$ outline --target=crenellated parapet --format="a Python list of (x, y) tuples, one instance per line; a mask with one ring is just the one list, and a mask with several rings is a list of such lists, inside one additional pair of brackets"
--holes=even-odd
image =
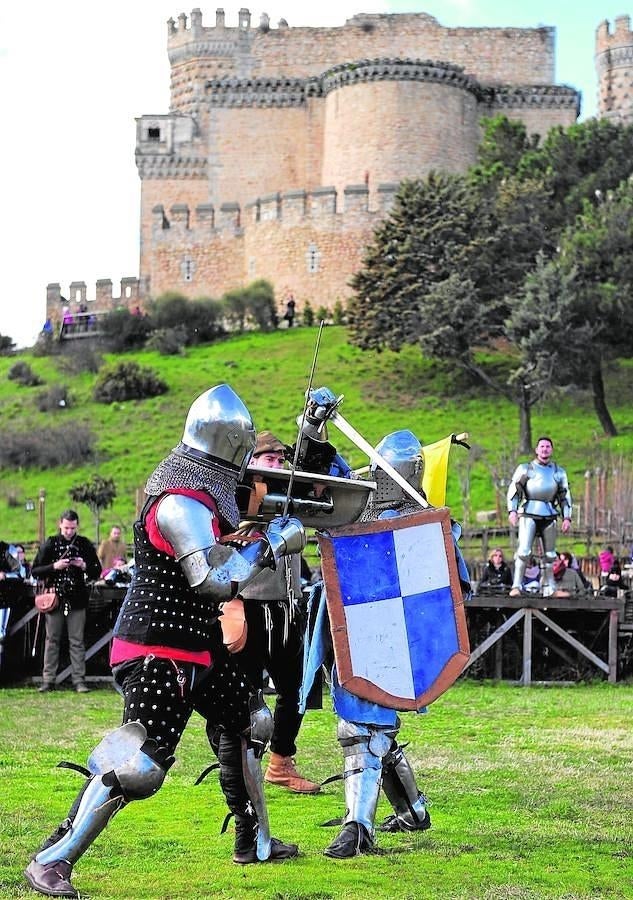
[(464, 73), (463, 67), (446, 62), (423, 59), (384, 59), (362, 60), (336, 65), (325, 72), (320, 78), (324, 95), (348, 85), (386, 81), (413, 81), (446, 84), (473, 92), (478, 89), (477, 81)]
[(629, 15), (617, 16), (612, 30), (609, 22), (605, 20), (596, 28), (595, 62), (598, 79), (598, 112), (601, 117), (628, 124), (633, 122), (633, 34)]
[(192, 243), (203, 242), (212, 235), (241, 236), (247, 228), (270, 222), (276, 222), (286, 227), (302, 223), (317, 227), (331, 227), (333, 216), (343, 224), (360, 215), (374, 219), (385, 214), (392, 204), (399, 186), (396, 182), (377, 185), (373, 207), (370, 209), (370, 191), (366, 184), (347, 185), (340, 196), (334, 186), (319, 187), (310, 191), (301, 189), (284, 192), (277, 192), (257, 198), (242, 206), (237, 201), (221, 203), (217, 208), (212, 204), (201, 204), (192, 208), (183, 203), (175, 204), (168, 208), (159, 203), (152, 208), (152, 238), (153, 242), (178, 244), (184, 239)]
[(498, 110), (530, 108), (565, 110), (572, 110), (576, 118), (580, 112), (580, 95), (574, 88), (562, 85), (515, 85), (511, 86), (485, 86), (480, 89), (479, 97), (481, 101)]
[(69, 283), (68, 290), (63, 292), (59, 282), (49, 283), (46, 290), (46, 317), (55, 325), (60, 325), (65, 316), (77, 317), (77, 315), (87, 316), (106, 313), (118, 308), (125, 308), (131, 311), (143, 308), (143, 293), (141, 280), (135, 276), (128, 276), (120, 279), (118, 293), (115, 294), (113, 280), (106, 278), (96, 280), (94, 300), (88, 297), (88, 287), (85, 281), (73, 281)]

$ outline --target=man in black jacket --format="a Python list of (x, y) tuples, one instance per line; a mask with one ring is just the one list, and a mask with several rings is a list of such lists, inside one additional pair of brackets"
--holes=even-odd
[(55, 587), (60, 601), (57, 609), (45, 615), (46, 629), (43, 675), (40, 693), (54, 689), (59, 662), (60, 648), (65, 623), (67, 627), (73, 686), (78, 693), (85, 693), (89, 690), (85, 683), (85, 654), (84, 635), (87, 607), (90, 591), (87, 581), (99, 578), (101, 567), (96, 551), (90, 540), (77, 534), (79, 523), (78, 514), (70, 508), (62, 513), (59, 522), (59, 533), (48, 538), (38, 552), (33, 564), (33, 577), (47, 581), (47, 585)]

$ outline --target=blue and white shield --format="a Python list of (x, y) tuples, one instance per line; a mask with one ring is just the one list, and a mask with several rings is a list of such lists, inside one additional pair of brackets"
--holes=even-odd
[(453, 683), (466, 665), (470, 654), (466, 621), (448, 509), (424, 509), (408, 516), (350, 525), (318, 534), (324, 579), (339, 682), (350, 692), (369, 701), (398, 710), (418, 710), (433, 701)]

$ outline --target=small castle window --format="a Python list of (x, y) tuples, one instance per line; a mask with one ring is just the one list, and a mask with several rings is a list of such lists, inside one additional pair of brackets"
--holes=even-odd
[(321, 255), (315, 243), (310, 243), (306, 252), (306, 261), (308, 273), (317, 273), (319, 270), (320, 257)]
[(124, 295), (126, 299), (127, 299), (131, 298), (132, 294), (132, 289), (128, 284), (125, 289)]
[(160, 141), (161, 136), (159, 127), (149, 127), (147, 133), (147, 141)]
[(192, 282), (195, 270), (195, 264), (193, 260), (189, 257), (185, 257), (181, 264), (181, 269), (182, 277), (183, 281), (188, 282)]
[(250, 257), (248, 261), (248, 272), (249, 278), (253, 279), (256, 274), (256, 261), (254, 257)]

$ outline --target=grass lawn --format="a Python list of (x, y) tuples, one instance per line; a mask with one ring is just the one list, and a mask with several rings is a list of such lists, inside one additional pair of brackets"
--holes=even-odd
[[(321, 852), (336, 832), (319, 824), (344, 812), (342, 783), (327, 786), (319, 796), (299, 796), (271, 787), (268, 792), (273, 834), (300, 843), (301, 858), (285, 864), (238, 867), (231, 862), (232, 829), (220, 836), (225, 809), (216, 774), (194, 787), (196, 775), (211, 761), (201, 719), (191, 721), (165, 785), (155, 797), (124, 808), (78, 864), (74, 880), (82, 895), (96, 900), (202, 898), (267, 898), (271, 900), (351, 898), (633, 898), (633, 685), (599, 683), (569, 687), (527, 688), (462, 680), (436, 702), (425, 716), (404, 715), (401, 738), (410, 743), (407, 753), (430, 800), (433, 829), (417, 835), (379, 835), (380, 854), (343, 861), (328, 860)], [(23, 883), (22, 872), (31, 851), (64, 816), (82, 780), (80, 775), (54, 767), (61, 758), (84, 764), (90, 751), (104, 733), (118, 724), (121, 703), (114, 691), (106, 687), (80, 697), (68, 690), (40, 696), (31, 688), (0, 689), (0, 898), (36, 897)], [(308, 712), (300, 735), (299, 766), (310, 778), (323, 779), (340, 769), (340, 754), (335, 739), (335, 720), (326, 697), (324, 710)], [(388, 804), (381, 798), (379, 817), (388, 813)]]

